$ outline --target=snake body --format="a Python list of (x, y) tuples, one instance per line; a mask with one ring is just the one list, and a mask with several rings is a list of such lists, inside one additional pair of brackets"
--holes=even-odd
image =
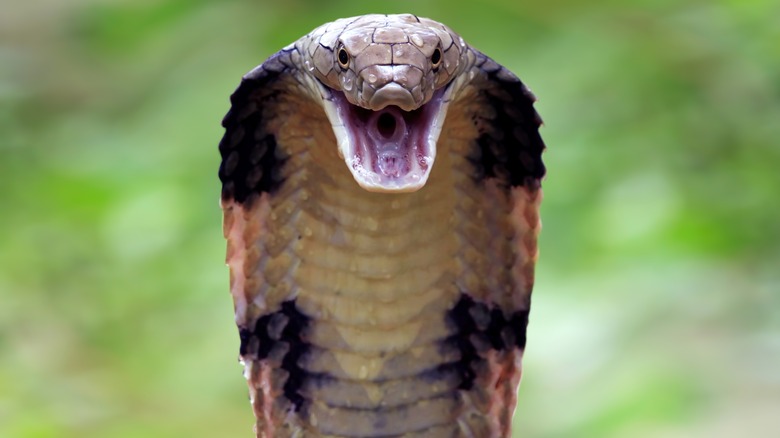
[(537, 250), (543, 142), (538, 133), (541, 120), (532, 107), (534, 98), (521, 81), (440, 23), (410, 15), (367, 15), (327, 23), (285, 48), (246, 75), (231, 98), (232, 107), (222, 122), (226, 130), (220, 145), (223, 213), (231, 289), (258, 437), (509, 437), (519, 381)]

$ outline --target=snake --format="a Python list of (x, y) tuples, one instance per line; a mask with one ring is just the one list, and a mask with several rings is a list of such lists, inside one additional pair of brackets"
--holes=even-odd
[(277, 52), (242, 77), (222, 122), (225, 132), (219, 144), (221, 199), (231, 290), (240, 342), (239, 353), (248, 383), (256, 437), (511, 437), (537, 257), (544, 143), (538, 131), (543, 121), (534, 108), (535, 96), (515, 74), (472, 47), (446, 25), (414, 15), (371, 15), (336, 20), (321, 26)]

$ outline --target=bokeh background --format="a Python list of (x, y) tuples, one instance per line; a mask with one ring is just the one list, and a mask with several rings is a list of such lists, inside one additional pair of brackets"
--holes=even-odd
[(412, 12), (448, 23), (471, 43), (517, 73), (540, 98), (537, 107), (547, 123), (542, 131), (548, 145), (541, 254), (514, 436), (543, 438), (586, 437), (778, 437), (780, 430), (780, 2), (769, 0), (525, 1), (516, 0), (383, 2), (348, 1), (46, 0), (12, 0), (0, 5), (0, 437), (250, 437), (252, 416), (237, 357), (238, 339), (233, 321), (218, 202), (219, 123), (240, 76), (269, 55), (326, 20), (370, 12)]

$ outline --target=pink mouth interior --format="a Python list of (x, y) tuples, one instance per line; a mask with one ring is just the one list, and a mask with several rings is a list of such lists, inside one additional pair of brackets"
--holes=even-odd
[[(414, 138), (419, 129), (415, 129), (414, 120), (397, 107), (391, 106), (378, 111), (372, 112), (369, 116), (366, 126), (365, 138), (366, 148), (373, 171), (388, 177), (400, 177), (408, 174), (411, 169), (411, 160), (415, 158), (419, 159), (417, 152), (422, 139)], [(406, 117), (410, 118), (411, 123), (407, 123)], [(425, 164), (421, 162), (421, 166)]]
[(428, 143), (435, 117), (441, 103), (441, 93), (436, 93), (428, 103), (413, 111), (403, 111), (399, 107), (392, 105), (376, 111), (366, 109), (350, 104), (342, 93), (334, 93), (334, 101), (338, 108), (339, 115), (349, 134), (352, 145), (352, 156), (343, 157), (354, 172), (364, 175), (368, 180), (390, 187), (425, 178), (434, 159)]

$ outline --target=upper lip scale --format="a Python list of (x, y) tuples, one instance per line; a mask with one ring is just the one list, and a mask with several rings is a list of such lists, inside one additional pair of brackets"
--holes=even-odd
[(391, 82), (376, 91), (371, 98), (368, 104), (371, 110), (377, 111), (392, 105), (400, 108), (405, 111), (411, 111), (417, 108), (418, 104), (410, 92), (405, 88), (395, 82)]

